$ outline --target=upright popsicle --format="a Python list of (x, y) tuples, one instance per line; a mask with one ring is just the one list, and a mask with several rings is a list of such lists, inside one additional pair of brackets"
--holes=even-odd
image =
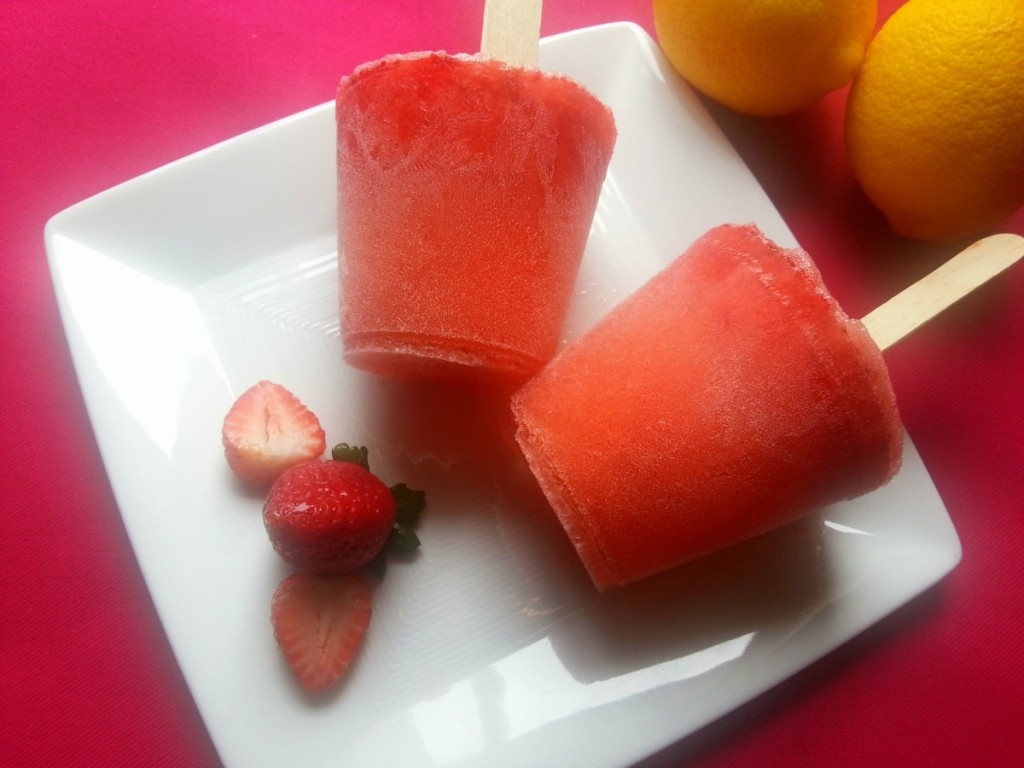
[[(753, 226), (728, 225), (714, 228), (554, 360), (512, 397), (519, 445), (598, 589), (629, 583), (778, 527), (824, 505), (868, 492), (887, 482), (899, 468), (903, 434), (882, 352), (862, 323), (847, 316), (827, 291), (815, 266), (804, 251), (782, 249)], [(896, 318), (905, 313), (898, 306), (879, 310), (869, 322), (889, 343), (905, 333)], [(937, 304), (910, 290), (918, 310), (915, 323), (935, 314)]]
[[(503, 61), (485, 52), (478, 55), (427, 53), (389, 56), (363, 65), (341, 81), (336, 99), (342, 338), (347, 362), (384, 376), (504, 382), (519, 382), (535, 372), (554, 354), (616, 137), (613, 115), (597, 98), (568, 77), (544, 73), (532, 66)], [(509, 47), (507, 38), (493, 32), (507, 16), (489, 6), (484, 38), (509, 58), (531, 59), (530, 44)]]

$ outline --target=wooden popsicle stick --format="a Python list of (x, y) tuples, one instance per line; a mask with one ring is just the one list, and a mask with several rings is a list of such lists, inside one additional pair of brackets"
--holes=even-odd
[(481, 52), (510, 64), (524, 66), (537, 66), (538, 58), (542, 0), (486, 0), (481, 41)]
[(888, 349), (939, 313), (1002, 272), (1024, 257), (1024, 237), (1013, 234), (997, 234), (979, 240), (954, 256), (948, 261), (862, 318), (862, 322), (881, 350)]

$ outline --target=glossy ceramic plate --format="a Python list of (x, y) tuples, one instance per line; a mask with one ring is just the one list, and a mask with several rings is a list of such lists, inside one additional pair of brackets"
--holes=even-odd
[[(941, 578), (960, 558), (958, 539), (920, 460), (909, 441), (901, 474), (885, 489), (698, 563), (610, 594), (597, 594), (509, 439), (506, 405), (501, 399), (379, 380), (344, 366), (340, 353), (336, 278), (333, 106), (325, 105), (234, 139), (106, 192), (56, 216), (47, 227), (48, 252), (75, 363), (122, 516), (175, 653), (225, 764), (241, 768), (405, 766), (624, 766), (672, 743), (809, 664)], [(270, 595), (286, 571), (272, 551), (261, 524), (261, 499), (235, 483), (222, 458), (219, 425), (236, 394), (263, 377), (286, 384), (320, 415), (331, 442), (367, 443), (374, 469), (389, 483), (401, 480), (427, 490), (430, 508), (419, 529), (424, 548), (411, 562), (393, 563), (375, 595), (375, 614), (363, 651), (340, 690), (314, 699), (299, 690), (275, 647), (268, 618)], [(594, 224), (565, 338), (576, 336), (708, 228), (722, 222), (753, 222), (787, 245), (793, 238), (757, 183), (690, 91), (673, 76), (650, 38), (635, 25), (617, 24), (549, 38), (542, 43), (542, 67), (578, 78), (614, 109), (621, 133)]]

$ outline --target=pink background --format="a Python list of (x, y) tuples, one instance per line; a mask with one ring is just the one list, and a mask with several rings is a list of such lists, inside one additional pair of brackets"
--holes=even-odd
[[(338, 79), (360, 62), (391, 52), (428, 49), (471, 51), (477, 47), (483, 0), (219, 0), (37, 0), (0, 3), (0, 408), (0, 766), (215, 766), (220, 764), (166, 641), (130, 547), (97, 451), (58, 316), (43, 247), (43, 225), (54, 213), (122, 181), (250, 129), (331, 99)], [(641, 764), (644, 768), (802, 766), (1014, 766), (1024, 764), (1024, 734), (1017, 711), (1024, 696), (1024, 448), (1024, 414), (1019, 387), (1024, 368), (1024, 265), (1011, 272), (887, 355), (904, 420), (962, 537), (965, 560), (946, 580), (842, 648), (743, 708)], [(856, 316), (935, 266), (955, 249), (908, 242), (892, 235), (852, 182), (839, 131), (845, 95), (840, 91), (798, 115), (756, 120), (712, 110), (845, 307)], [(653, 33), (649, 0), (547, 0), (544, 35), (611, 21), (632, 20)], [(1020, 212), (1003, 228), (1024, 234), (1024, 215)], [(880, 21), (901, 3), (882, 0)]]

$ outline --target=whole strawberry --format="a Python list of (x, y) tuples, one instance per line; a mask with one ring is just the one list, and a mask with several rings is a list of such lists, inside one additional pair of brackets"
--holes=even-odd
[(342, 574), (368, 564), (382, 549), (393, 529), (396, 515), (396, 501), (390, 489), (363, 466), (349, 461), (315, 459), (301, 463), (285, 471), (271, 486), (263, 511), (265, 528), (276, 551), (285, 561), (297, 569), (322, 574)]

